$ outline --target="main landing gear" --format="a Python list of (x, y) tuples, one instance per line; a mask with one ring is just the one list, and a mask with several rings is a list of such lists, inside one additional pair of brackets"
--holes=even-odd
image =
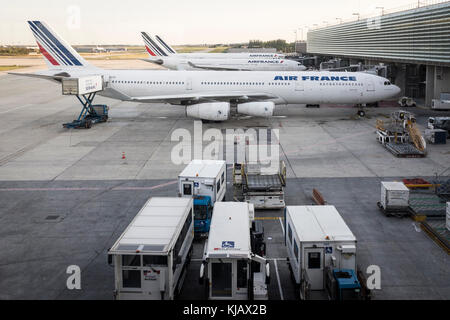
[(365, 105), (359, 104), (355, 106), (358, 108), (357, 115), (358, 116), (361, 118), (365, 117), (366, 113), (364, 109)]

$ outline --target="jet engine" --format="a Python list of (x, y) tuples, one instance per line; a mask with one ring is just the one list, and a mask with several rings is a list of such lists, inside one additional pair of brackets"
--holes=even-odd
[(275, 104), (272, 102), (248, 102), (250, 103), (245, 103), (237, 105), (237, 113), (242, 114), (253, 116), (262, 117), (267, 117), (265, 118), (272, 117), (273, 115)]
[(229, 119), (230, 113), (230, 103), (224, 102), (216, 102), (214, 103), (206, 103), (191, 105), (186, 107), (186, 112), (187, 116), (204, 120), (217, 121), (225, 121)]

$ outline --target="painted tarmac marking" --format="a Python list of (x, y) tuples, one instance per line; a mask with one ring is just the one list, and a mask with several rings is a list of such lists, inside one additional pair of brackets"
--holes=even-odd
[(284, 236), (285, 235), (285, 231), (282, 219), (283, 218), (279, 217), (280, 224), (282, 229), (283, 235)]
[(278, 284), (280, 295), (281, 300), (284, 300), (283, 291), (282, 293), (281, 283), (280, 279), (279, 274), (277, 263), (277, 260), (274, 260), (275, 270), (277, 278)]
[[(36, 191), (101, 191), (108, 190), (108, 188), (104, 188), (92, 187), (93, 188), (85, 187), (78, 188), (0, 188), (0, 192), (5, 191), (3, 192), (18, 191), (29, 191), (27, 192)], [(150, 187), (115, 187), (110, 190), (112, 191), (148, 191), (157, 189), (172, 185), (177, 183), (177, 180), (172, 182), (166, 183)]]

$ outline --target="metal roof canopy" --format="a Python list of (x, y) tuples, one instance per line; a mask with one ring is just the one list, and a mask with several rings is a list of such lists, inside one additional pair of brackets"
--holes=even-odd
[(170, 249), (184, 224), (184, 220), (189, 212), (189, 206), (192, 206), (192, 198), (161, 198), (155, 197), (150, 199), (146, 203), (109, 251), (112, 254), (136, 254), (138, 249), (140, 253), (150, 252), (167, 253)]
[(249, 204), (245, 202), (217, 202), (214, 207), (210, 230), (209, 237), (205, 254), (207, 258), (216, 258), (237, 257), (250, 258), (251, 251), (250, 236)]
[(419, 64), (442, 66), (450, 66), (450, 55), (448, 50), (450, 46), (448, 35), (450, 28), (449, 20), (450, 16), (450, 1), (444, 2), (378, 16), (316, 29), (308, 32), (308, 53), (320, 55), (391, 62)]
[(180, 174), (179, 178), (188, 177), (211, 178), (216, 178), (220, 172), (222, 168), (226, 162), (221, 160), (192, 160)]
[(286, 209), (286, 215), (289, 215), (292, 221), (295, 230), (301, 242), (313, 242), (336, 241), (356, 241), (356, 239), (352, 232), (347, 225), (334, 206), (288, 206)]

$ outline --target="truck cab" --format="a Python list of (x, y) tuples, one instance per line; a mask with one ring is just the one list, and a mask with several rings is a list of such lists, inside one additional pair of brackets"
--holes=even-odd
[(208, 233), (210, 228), (212, 213), (213, 208), (212, 201), (211, 197), (207, 196), (194, 196), (194, 227), (195, 235), (203, 235)]

